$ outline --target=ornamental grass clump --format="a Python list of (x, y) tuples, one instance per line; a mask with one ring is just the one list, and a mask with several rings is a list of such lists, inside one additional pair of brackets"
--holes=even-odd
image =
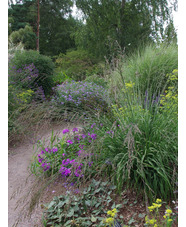
[[(123, 88), (115, 93), (117, 102), (112, 105), (112, 113), (109, 118), (105, 117), (100, 119), (97, 124), (101, 123), (105, 126), (96, 132), (98, 138), (96, 145), (96, 151), (100, 156), (100, 162), (97, 163), (100, 174), (107, 173), (111, 178), (117, 187), (118, 191), (122, 191), (123, 186), (131, 187), (139, 193), (143, 194), (145, 198), (152, 200), (155, 195), (165, 200), (169, 200), (175, 197), (174, 193), (178, 176), (177, 172), (178, 164), (178, 139), (177, 98), (177, 69), (166, 75), (168, 87), (162, 91), (158, 97), (152, 95), (148, 89), (143, 96), (138, 96), (138, 91), (136, 85), (137, 81), (127, 82), (123, 83)], [(175, 81), (170, 79), (174, 77)], [(171, 81), (174, 83), (170, 86)]]
[(175, 196), (174, 192), (176, 188), (178, 161), (178, 94), (177, 90), (178, 72), (177, 68), (178, 62), (177, 55), (178, 57), (177, 48), (174, 44), (167, 47), (163, 46), (158, 47), (152, 46), (148, 46), (143, 50), (132, 56), (127, 58), (121, 58), (115, 70), (110, 73), (109, 82), (109, 93), (113, 101), (112, 106), (112, 113), (109, 118), (100, 119), (100, 121), (114, 132), (113, 134), (106, 134), (100, 130), (99, 139), (100, 137), (100, 150), (102, 150), (102, 157), (112, 162), (110, 166), (110, 174), (120, 192), (124, 185), (131, 187), (142, 194), (151, 201), (154, 196), (169, 200)]

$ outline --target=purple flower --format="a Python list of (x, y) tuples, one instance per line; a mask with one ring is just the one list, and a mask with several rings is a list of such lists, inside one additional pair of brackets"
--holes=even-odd
[(87, 137), (85, 134), (82, 134), (82, 137), (83, 139)]
[(62, 166), (59, 171), (62, 175), (67, 176), (71, 174), (71, 171), (69, 167), (69, 169), (65, 167)]
[(91, 134), (91, 137), (94, 141), (97, 137), (97, 135), (95, 134)]
[(61, 154), (64, 156), (65, 156), (65, 153)]
[(76, 135), (74, 138), (74, 139), (79, 141), (80, 139), (79, 135)]
[(67, 140), (67, 143), (72, 144), (73, 144), (73, 141), (71, 140)]
[(59, 150), (56, 148), (51, 149), (53, 150), (53, 153), (57, 152)]
[(50, 164), (51, 163), (42, 163), (42, 165), (40, 166), (42, 166), (44, 171), (46, 171), (51, 167)]
[(42, 149), (41, 154), (45, 154), (45, 153)]
[(83, 147), (86, 145), (79, 145), (80, 148), (83, 149)]
[(39, 164), (40, 162), (41, 164), (44, 159), (39, 157), (38, 160)]
[(65, 160), (65, 158), (62, 162), (62, 165), (68, 165), (70, 162), (70, 160), (68, 159)]
[(78, 128), (73, 128), (73, 132), (78, 132)]
[(78, 153), (78, 156), (80, 156), (84, 150), (80, 150), (76, 153)]
[(91, 126), (91, 128), (95, 127), (93, 126), (97, 124), (95, 123), (94, 122)]
[(63, 132), (63, 134), (65, 134), (69, 132), (69, 130), (68, 129), (64, 129)]
[(91, 166), (93, 162), (92, 160), (92, 162), (88, 162), (88, 165)]

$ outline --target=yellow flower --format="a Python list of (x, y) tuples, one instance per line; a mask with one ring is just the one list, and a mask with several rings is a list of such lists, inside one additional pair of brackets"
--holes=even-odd
[(108, 210), (110, 211), (107, 211), (107, 214), (110, 215), (112, 214), (112, 211)]
[(154, 227), (158, 227), (157, 223), (156, 225), (155, 223)]
[(156, 199), (156, 203), (161, 203), (163, 201), (160, 199)]
[(115, 215), (115, 213), (113, 213), (112, 212), (111, 217), (114, 217)]
[(172, 210), (168, 209), (166, 211), (167, 214), (171, 214), (172, 212)]
[(147, 208), (150, 210), (148, 211), (152, 212), (153, 211), (155, 207), (153, 206), (151, 206)]
[(168, 219), (168, 222), (171, 222), (172, 220), (173, 219)]
[(150, 219), (149, 222), (149, 224), (153, 224), (158, 220), (154, 219)]
[(164, 215), (163, 218), (166, 219), (166, 215)]
[(111, 223), (115, 220), (114, 219), (110, 217), (111, 218), (107, 218), (106, 221), (106, 223)]

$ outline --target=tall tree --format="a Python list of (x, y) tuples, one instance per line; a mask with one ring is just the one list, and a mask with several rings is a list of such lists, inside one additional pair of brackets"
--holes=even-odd
[[(82, 10), (86, 24), (83, 28), (83, 36), (76, 37), (77, 42), (83, 46), (98, 55), (103, 57), (103, 56), (108, 54), (109, 48), (105, 44), (110, 44), (110, 40), (114, 40), (118, 42), (118, 44), (128, 52), (132, 50), (142, 43), (140, 42), (146, 42), (152, 40), (157, 40), (162, 35), (163, 31), (163, 25), (165, 21), (170, 21), (171, 15), (168, 5), (168, 0), (148, 0), (150, 1), (142, 0), (76, 0), (76, 6)], [(85, 36), (88, 36), (85, 43)], [(174, 5), (176, 5), (176, 1), (173, 1)]]
[(76, 21), (70, 16), (72, 4), (74, 3), (70, 0), (23, 0), (22, 2), (15, 4), (11, 5), (9, 9), (9, 16), (13, 18), (14, 22), (11, 27), (12, 31), (17, 31), (21, 28), (23, 28), (28, 24), (32, 25), (33, 30), (37, 36), (37, 44), (35, 48), (39, 49), (42, 54), (51, 55), (56, 55), (60, 53), (64, 53), (67, 49), (75, 47), (74, 39), (71, 34), (74, 30), (76, 26)]
[(39, 32), (40, 18), (40, 2), (41, 1), (37, 0), (37, 42), (36, 47), (37, 45), (37, 51), (39, 51)]

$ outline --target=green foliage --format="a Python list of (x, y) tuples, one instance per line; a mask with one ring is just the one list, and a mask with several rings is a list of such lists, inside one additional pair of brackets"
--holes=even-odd
[(111, 72), (110, 79), (111, 77), (111, 86), (116, 87), (123, 89), (123, 82), (126, 83), (130, 82), (130, 81), (135, 83), (136, 90), (139, 96), (145, 96), (145, 93), (147, 90), (151, 97), (154, 95), (155, 97), (159, 95), (163, 90), (167, 88), (168, 84), (166, 75), (171, 72), (178, 67), (178, 50), (176, 45), (173, 44), (168, 46), (164, 45), (157, 47), (154, 45), (148, 45), (144, 48), (138, 51), (126, 59), (124, 60), (122, 59), (115, 71), (116, 72)]
[(12, 31), (12, 27), (11, 29), (12, 24), (14, 21), (12, 17), (8, 17), (8, 35), (10, 35)]
[(56, 69), (54, 74), (53, 78), (55, 85), (59, 85), (65, 82), (71, 82), (72, 80), (72, 78), (71, 78), (65, 74), (66, 73), (58, 70), (60, 69)]
[(96, 56), (102, 58), (106, 55), (108, 57), (113, 54), (114, 51), (112, 43), (117, 42), (121, 48), (125, 50), (127, 54), (133, 51), (140, 45), (149, 42), (157, 41), (162, 37), (163, 31), (163, 25), (165, 21), (169, 22), (171, 17), (170, 16), (171, 13), (169, 9), (167, 0), (155, 1), (148, 1), (143, 0), (133, 1), (126, 1), (124, 0), (120, 1), (106, 0), (96, 1), (76, 0), (76, 6), (81, 9), (84, 15), (84, 19), (86, 19), (86, 25), (82, 25), (77, 31), (75, 36), (76, 44), (92, 53)]
[(163, 42), (164, 42), (168, 45), (173, 44), (171, 43), (177, 44), (177, 32), (174, 26), (173, 21), (169, 21), (171, 22), (166, 26), (162, 39), (163, 37)]
[(32, 27), (31, 27), (28, 25), (26, 25), (25, 28), (21, 28), (17, 31), (15, 31), (11, 33), (9, 38), (12, 40), (13, 44), (15, 44), (15, 45), (21, 42), (22, 43), (23, 43), (25, 49), (35, 49), (36, 45), (36, 36), (34, 32), (33, 31)]
[[(56, 55), (60, 53), (65, 53), (67, 49), (75, 47), (74, 39), (72, 35), (76, 29), (77, 24), (78, 24), (76, 20), (70, 16), (71, 8), (73, 4), (71, 0), (63, 0), (59, 1), (55, 0), (43, 0), (39, 2), (40, 6), (40, 36), (39, 34), (40, 53), (46, 55), (51, 56)], [(17, 31), (22, 28), (24, 28), (28, 23), (32, 27), (35, 34), (37, 30), (37, 1), (33, 0), (24, 0), (20, 2), (22, 3), (11, 4), (11, 6), (8, 10), (9, 17), (13, 18), (14, 21), (12, 22), (11, 27), (12, 31)], [(26, 37), (27, 40), (31, 38), (31, 34), (29, 34), (29, 37)], [(35, 42), (35, 46), (31, 46), (30, 48), (35, 48), (36, 44)], [(35, 39), (32, 33), (33, 38), (33, 42)]]
[(139, 95), (138, 89), (133, 82), (123, 84), (123, 89), (118, 89), (115, 94), (114, 98), (118, 101), (118, 105), (113, 105), (113, 114), (110, 118), (100, 121), (107, 127), (100, 130), (96, 131), (100, 138), (100, 143), (96, 150), (100, 150), (103, 162), (100, 163), (100, 168), (104, 165), (103, 170), (107, 169), (104, 163), (104, 160), (109, 160), (112, 164), (110, 167), (109, 172), (119, 191), (121, 191), (124, 184), (134, 188), (139, 191), (143, 192), (144, 190), (149, 199), (152, 199), (154, 195), (166, 199), (174, 197), (173, 193), (176, 187), (178, 160), (178, 138), (177, 91), (177, 69), (167, 76), (168, 82), (172, 81), (174, 83), (163, 95), (164, 89), (159, 97), (152, 97), (153, 93), (147, 92), (144, 100)]
[(84, 50), (71, 50), (64, 54), (60, 54), (56, 59), (56, 65), (58, 68), (58, 70), (62, 71), (67, 75), (72, 78), (72, 79), (77, 81), (82, 80), (91, 75), (96, 74), (100, 74), (102, 73), (102, 69), (100, 65), (97, 64), (97, 61), (92, 55), (88, 54), (88, 52)]
[(44, 90), (45, 95), (49, 95), (51, 93), (53, 85), (54, 85), (53, 77), (54, 69), (54, 64), (50, 58), (46, 56), (40, 54), (36, 51), (30, 50), (29, 51), (17, 52), (12, 60), (12, 65), (16, 65), (16, 69), (24, 69), (22, 68), (26, 65), (32, 64), (32, 62), (37, 69), (38, 70), (38, 74), (37, 83), (40, 88), (41, 85)]
[(49, 204), (45, 205), (46, 211), (44, 212), (46, 227), (47, 225), (62, 226), (71, 226), (78, 225), (87, 227), (88, 226), (103, 226), (99, 224), (104, 218), (102, 216), (106, 214), (106, 210), (112, 205), (118, 209), (122, 206), (121, 204), (115, 205), (115, 202), (113, 205), (113, 199), (111, 198), (111, 194), (114, 191), (115, 187), (111, 185), (107, 182), (103, 182), (97, 181), (93, 179), (87, 188), (82, 191), (81, 195), (77, 196), (73, 195), (69, 193), (66, 195), (62, 195), (54, 198)]
[(103, 87), (106, 88), (108, 87), (108, 83), (106, 79), (103, 77), (97, 75), (94, 75), (86, 77), (85, 81), (91, 83), (91, 82), (98, 85)]

